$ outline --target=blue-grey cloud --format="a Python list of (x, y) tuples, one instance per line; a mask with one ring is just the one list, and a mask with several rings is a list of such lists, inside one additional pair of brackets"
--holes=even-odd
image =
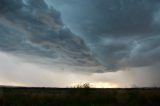
[[(6, 51), (11, 53), (30, 54), (39, 56), (51, 59), (55, 62), (81, 66), (96, 66), (100, 63), (110, 70), (118, 70), (125, 67), (142, 67), (153, 66), (159, 63), (160, 39), (160, 7), (159, 9), (160, 3), (158, 0), (93, 0), (87, 0), (83, 1), (79, 0), (42, 0), (38, 1), (30, 0), (10, 0), (12, 1), (1, 0), (0, 5), (0, 26), (1, 38), (0, 46), (1, 50)], [(96, 72), (104, 72), (100, 70)]]
[(160, 1), (156, 0), (86, 0), (82, 2), (81, 0), (68, 0), (70, 1), (62, 0), (59, 1), (55, 0), (45, 0), (50, 3), (51, 3), (62, 13), (62, 17), (65, 23), (71, 27), (75, 32), (80, 34), (80, 37), (84, 39), (91, 49), (93, 53), (97, 56), (97, 58), (101, 64), (105, 65), (108, 69), (115, 70), (120, 69), (125, 66), (129, 67), (133, 67), (152, 66), (152, 65), (160, 62), (159, 60), (160, 43), (158, 43), (160, 35), (160, 10), (159, 5), (160, 7)]
[(44, 1), (45, 0), (34, 1), (36, 0), (10, 0), (12, 1), (1, 0), (0, 3), (0, 50), (3, 51), (14, 54), (19, 55), (31, 55), (40, 57), (52, 60), (51, 62), (58, 64), (64, 64), (76, 66), (84, 66), (88, 67), (93, 66), (100, 66), (98, 62), (95, 60), (90, 51), (83, 41), (73, 33), (66, 26), (61, 20), (61, 16), (59, 12), (53, 8), (49, 8)]

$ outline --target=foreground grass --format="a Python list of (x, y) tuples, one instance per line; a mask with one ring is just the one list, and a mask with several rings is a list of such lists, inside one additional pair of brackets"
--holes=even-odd
[(78, 88), (51, 88), (11, 88), (4, 87), (0, 88), (0, 106), (160, 106), (160, 90), (159, 88), (155, 88), (149, 89), (150, 88), (136, 89), (104, 89)]

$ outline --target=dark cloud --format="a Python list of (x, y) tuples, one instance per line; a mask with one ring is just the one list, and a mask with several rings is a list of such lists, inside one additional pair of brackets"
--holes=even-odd
[(154, 6), (153, 2), (146, 0), (124, 0), (120, 1), (114, 0), (101, 0), (103, 1), (98, 1), (95, 3), (95, 7), (97, 7), (94, 12), (95, 12), (99, 13), (97, 17), (102, 21), (95, 21), (98, 19), (93, 20), (95, 26), (98, 26), (98, 30), (96, 27), (91, 32), (99, 34), (99, 32), (103, 33), (107, 33), (117, 36), (121, 36), (119, 35), (125, 36), (128, 34), (148, 34), (149, 32), (153, 32), (154, 30), (151, 25), (152, 24), (152, 20), (154, 9), (155, 9)]
[(15, 54), (19, 54), (39, 56), (42, 58), (47, 58), (58, 64), (67, 64), (77, 66), (98, 66), (98, 64), (91, 54), (90, 51), (83, 41), (78, 37), (73, 34), (62, 22), (60, 13), (54, 9), (47, 6), (43, 0), (36, 1), (34, 0), (13, 0), (9, 1), (5, 0), (1, 0), (0, 3), (0, 50), (3, 51)]
[[(71, 13), (68, 11), (71, 11), (75, 14), (72, 14), (72, 20), (69, 20), (68, 15), (67, 20), (68, 20), (72, 22), (76, 22), (79, 24), (75, 25), (75, 26), (84, 32), (88, 34), (92, 37), (95, 37), (92, 35), (96, 35), (99, 36), (105, 34), (103, 33), (111, 34), (115, 36), (126, 36), (126, 34), (137, 34), (137, 33), (145, 35), (149, 33), (154, 33), (156, 32), (154, 28), (152, 28), (152, 24), (153, 14), (159, 5), (156, 1), (144, 0), (121, 0), (123, 1), (117, 0), (100, 0), (102, 1), (97, 0), (91, 1), (93, 0), (87, 0), (84, 2), (79, 1), (81, 0), (75, 0), (74, 2), (71, 0), (66, 2), (65, 0), (58, 1), (52, 2), (60, 5), (58, 5), (60, 9), (65, 11), (67, 8), (66, 13)], [(76, 8), (73, 10), (71, 10), (71, 8)], [(65, 9), (61, 9), (61, 8), (65, 8)], [(156, 31), (159, 32), (159, 30)]]
[[(139, 67), (152, 66), (159, 63), (160, 57), (159, 52), (160, 42), (159, 44), (160, 36), (160, 4), (159, 0), (86, 0), (82, 2), (81, 0), (42, 0), (38, 1), (30, 0), (13, 0), (11, 1), (1, 0), (0, 5), (0, 26), (1, 38), (0, 46), (1, 50), (10, 52), (26, 54), (38, 55), (42, 57), (52, 58), (57, 61), (61, 63), (65, 63), (75, 65), (91, 65), (95, 66), (98, 64), (96, 60), (101, 64), (105, 66), (111, 70), (118, 70), (125, 67)], [(100, 69), (96, 72), (103, 72), (105, 71)], [(57, 10), (53, 9), (50, 5), (54, 6)], [(85, 43), (80, 39), (81, 37), (85, 42)], [(74, 33), (77, 33), (76, 37)], [(59, 10), (61, 14), (58, 12)]]
[(159, 40), (160, 40), (160, 36), (154, 36), (152, 37), (143, 39), (143, 40), (136, 41), (134, 45), (135, 46), (132, 51), (133, 53), (130, 54), (129, 63), (133, 66), (148, 66), (156, 64), (160, 62), (159, 59), (160, 61), (160, 47), (159, 49), (160, 45)]
[[(66, 23), (73, 29), (78, 33), (80, 33), (82, 37), (90, 47), (92, 51), (97, 57), (100, 63), (104, 65), (109, 69), (114, 70), (118, 70), (124, 67), (137, 67), (152, 66), (152, 65), (160, 62), (159, 56), (159, 49), (160, 45), (159, 41), (160, 33), (160, 2), (159, 0), (93, 0), (86, 0), (82, 2), (79, 0), (74, 1), (70, 0), (70, 2), (63, 0), (60, 1), (52, 0), (54, 6), (58, 5), (56, 8), (61, 11), (63, 17)], [(65, 13), (69, 14), (66, 16), (65, 15)]]

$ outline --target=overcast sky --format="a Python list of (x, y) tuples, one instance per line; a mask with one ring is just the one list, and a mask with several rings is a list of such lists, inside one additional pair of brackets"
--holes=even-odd
[(159, 68), (160, 62), (160, 0), (37, 0), (39, 1), (31, 0), (1, 0), (0, 3), (0, 85), (12, 85), (35, 86), (67, 87), (73, 86), (79, 83), (89, 82), (96, 87), (131, 87), (136, 86), (140, 87), (155, 86), (160, 86), (160, 72)]

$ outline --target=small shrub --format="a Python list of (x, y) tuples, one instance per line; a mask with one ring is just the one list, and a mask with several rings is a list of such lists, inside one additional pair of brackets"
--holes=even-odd
[(91, 88), (90, 84), (89, 83), (85, 83), (83, 84), (79, 84), (74, 88)]

